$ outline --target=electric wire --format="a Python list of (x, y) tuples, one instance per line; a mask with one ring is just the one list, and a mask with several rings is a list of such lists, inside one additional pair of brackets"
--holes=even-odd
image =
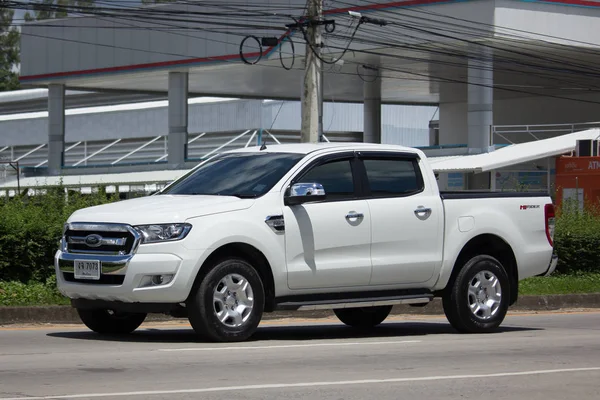
[[(407, 74), (415, 74), (414, 71), (406, 71), (395, 69), (397, 72), (401, 72)], [(348, 50), (350, 46), (348, 46), (344, 48), (337, 48), (343, 52), (345, 48), (347, 52)], [(357, 50), (359, 51), (352, 50), (352, 52), (364, 53), (364, 51), (362, 50)], [(567, 98), (565, 99), (578, 101), (578, 99)], [(389, 71), (394, 71), (394, 69), (386, 68)], [(280, 47), (281, 54), (280, 52), (280, 57), (283, 52)], [(355, 35), (352, 40), (357, 39)], [(357, 68), (358, 70), (359, 66), (357, 63)], [(295, 54), (295, 51), (293, 51), (292, 54)], [(360, 74), (356, 73), (358, 74), (360, 78)], [(136, 49), (134, 50), (138, 50), (140, 49)], [(537, 93), (534, 94), (538, 95)], [(188, 57), (190, 56), (185, 56)], [(427, 77), (430, 78), (432, 77)]]

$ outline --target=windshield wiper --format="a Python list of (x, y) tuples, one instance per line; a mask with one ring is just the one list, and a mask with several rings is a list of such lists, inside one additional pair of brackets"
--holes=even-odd
[(207, 193), (191, 192), (193, 193), (189, 193), (189, 195), (196, 195), (217, 196), (228, 196), (241, 198), (242, 199), (255, 198), (258, 196), (255, 194), (233, 193)]
[(190, 192), (188, 193), (180, 193), (178, 194), (186, 195), (190, 195), (211, 196), (226, 196), (237, 197), (243, 199), (255, 198), (258, 196), (255, 194), (231, 193), (210, 193), (194, 192)]

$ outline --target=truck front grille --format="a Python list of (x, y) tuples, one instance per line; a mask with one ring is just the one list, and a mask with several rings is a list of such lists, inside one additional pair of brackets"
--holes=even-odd
[(69, 253), (79, 254), (102, 255), (128, 255), (133, 252), (139, 240), (139, 235), (130, 227), (126, 225), (110, 224), (78, 224), (74, 223), (66, 225), (64, 233), (64, 241), (65, 251)]

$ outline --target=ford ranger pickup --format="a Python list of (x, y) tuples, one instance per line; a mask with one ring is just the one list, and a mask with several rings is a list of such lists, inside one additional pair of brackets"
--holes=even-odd
[(439, 296), (449, 323), (459, 332), (491, 332), (500, 326), (510, 305), (517, 301), (519, 281), (528, 277), (551, 274), (558, 261), (553, 251), (554, 207), (548, 193), (526, 192), (439, 192), (436, 177), (424, 153), (417, 149), (392, 145), (356, 143), (318, 143), (262, 146), (229, 151), (208, 158), (156, 194), (78, 210), (67, 219), (55, 263), (59, 291), (69, 298), (85, 326), (100, 334), (126, 334), (135, 331), (150, 313), (161, 313), (188, 319), (197, 335), (213, 341), (244, 341), (254, 333), (264, 314), (278, 310), (330, 309), (346, 325), (368, 329), (383, 322), (395, 304), (423, 306)]

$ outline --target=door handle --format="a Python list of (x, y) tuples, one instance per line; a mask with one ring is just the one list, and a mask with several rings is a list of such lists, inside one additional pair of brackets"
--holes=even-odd
[(352, 211), (345, 216), (345, 218), (349, 220), (350, 219), (359, 219), (364, 217), (365, 216), (361, 213), (359, 213)]
[(428, 218), (431, 214), (432, 213), (432, 209), (430, 208), (426, 208), (422, 206), (421, 206), (414, 210), (414, 212), (418, 219), (424, 220)]

